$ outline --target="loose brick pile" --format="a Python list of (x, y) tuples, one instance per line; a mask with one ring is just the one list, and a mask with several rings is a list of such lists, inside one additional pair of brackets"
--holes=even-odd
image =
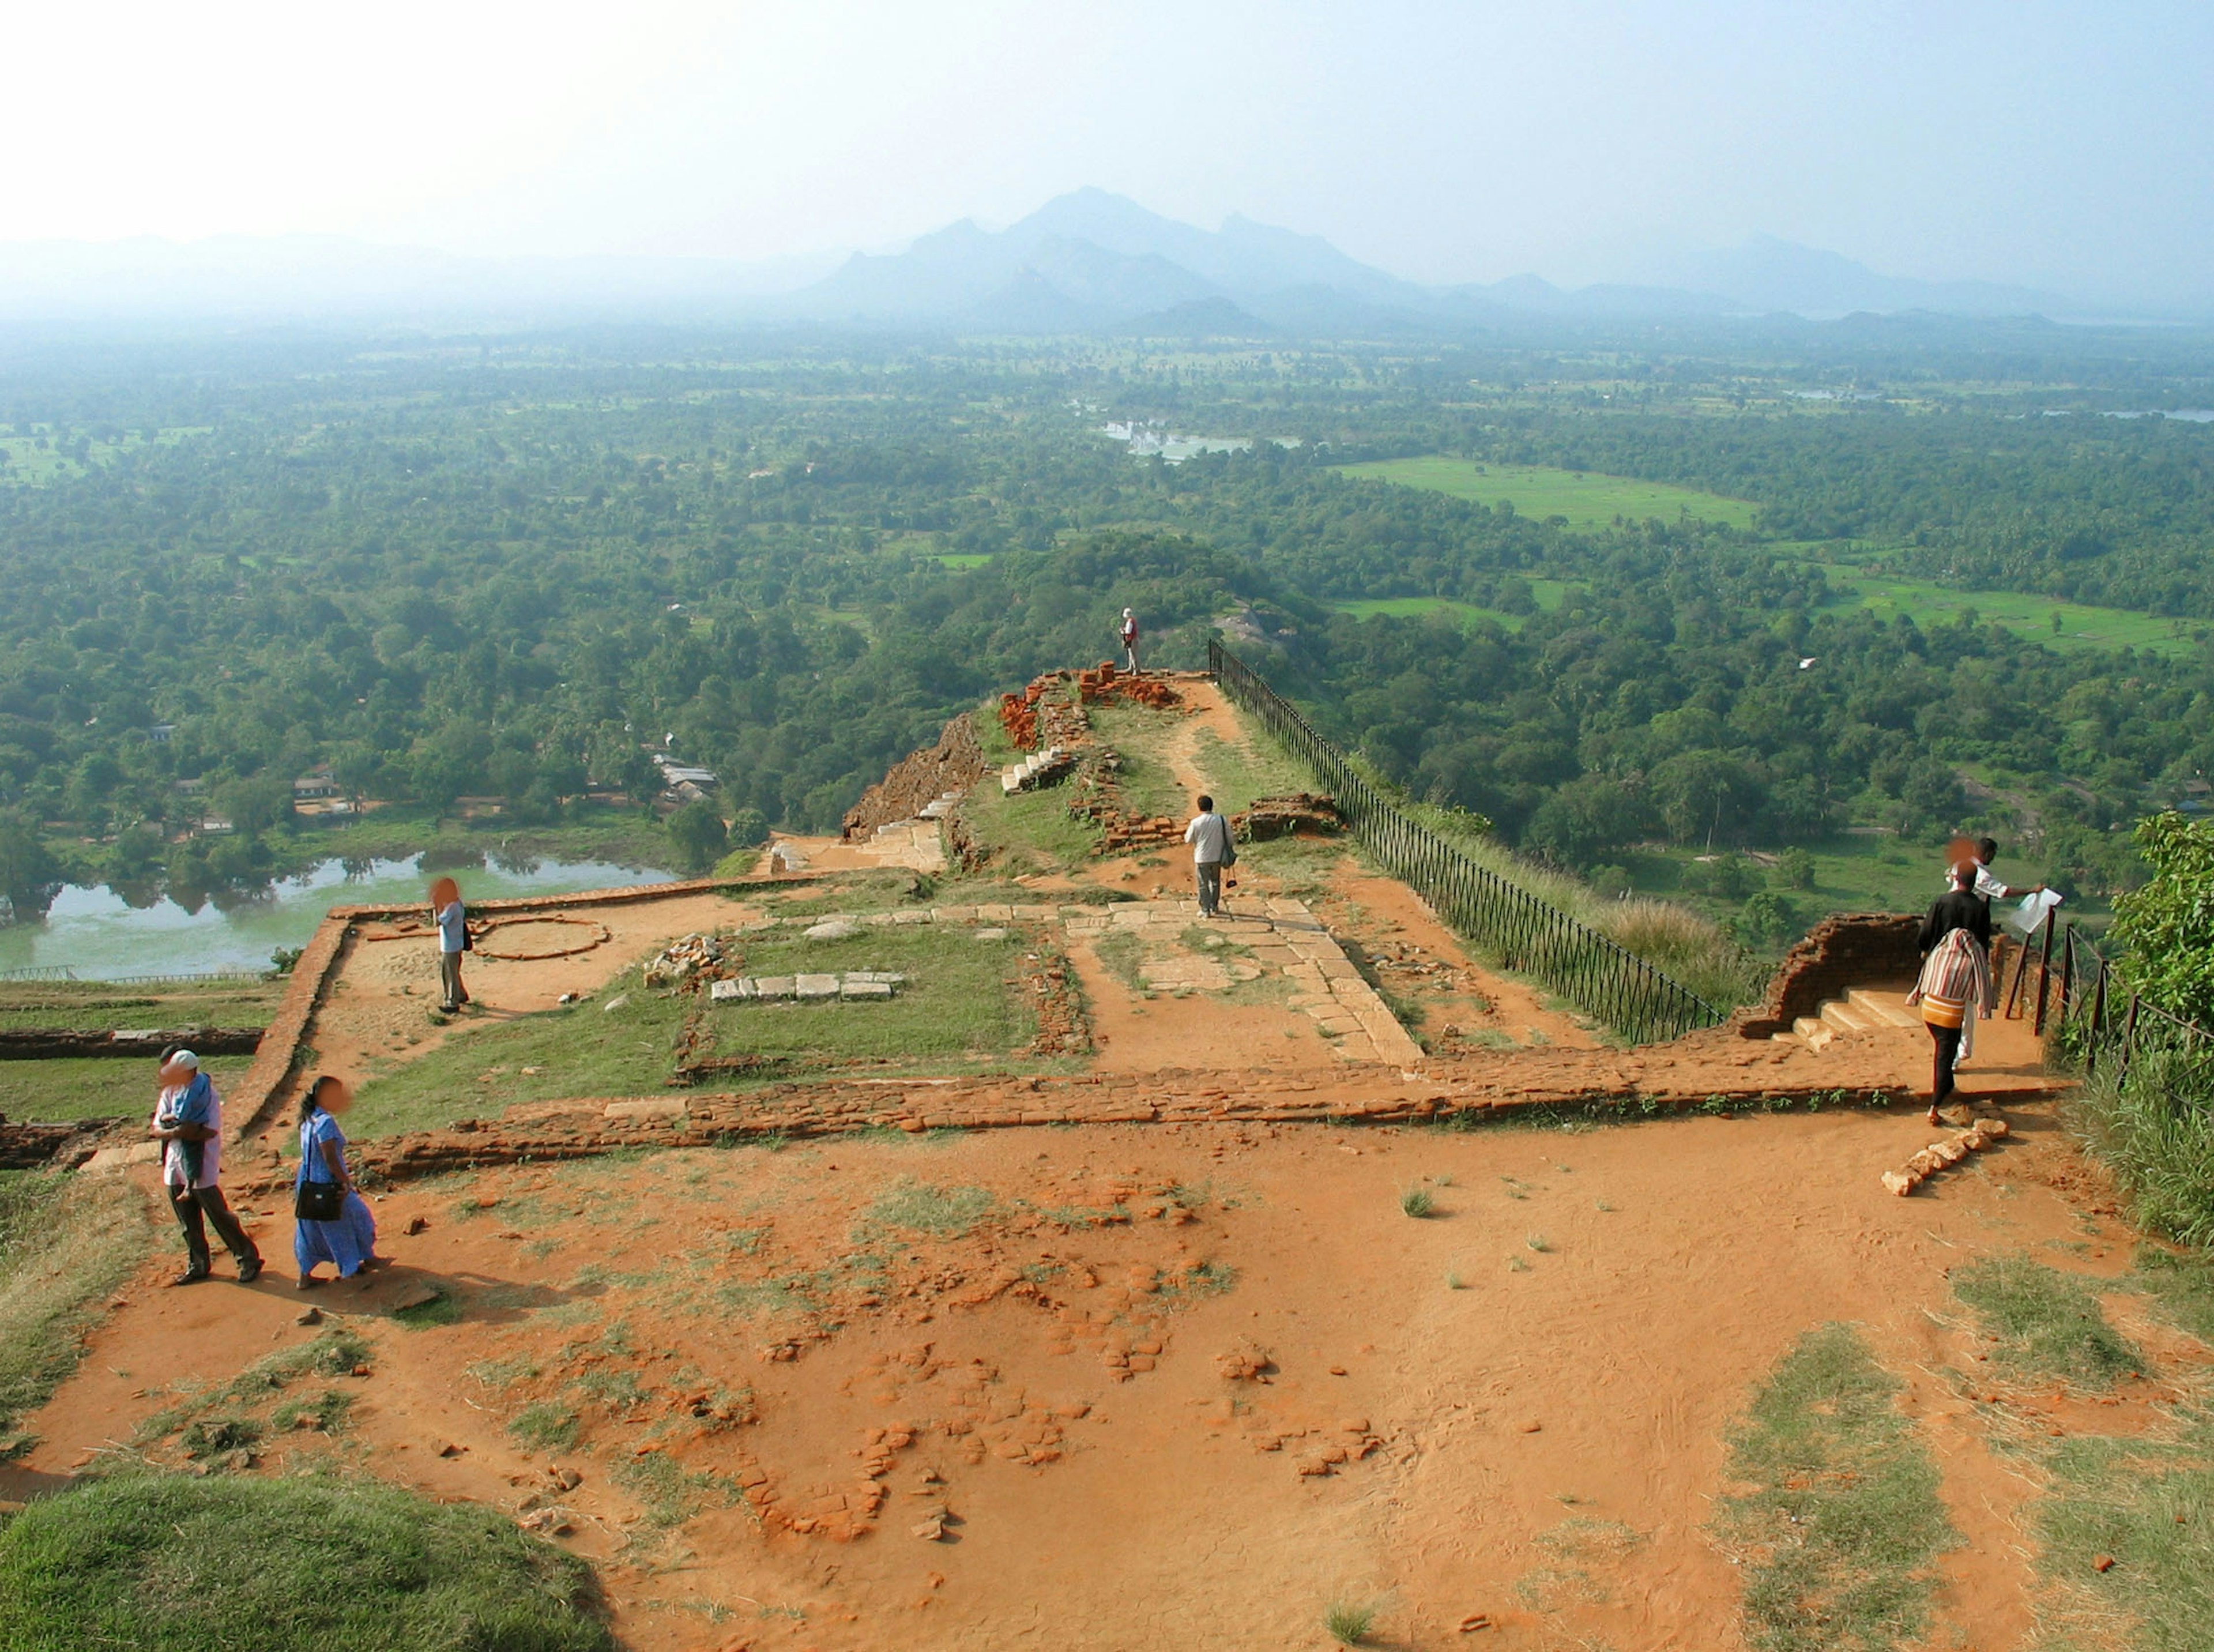
[(1332, 798), (1326, 794), (1298, 793), (1256, 799), (1247, 810), (1229, 817), (1234, 833), (1239, 840), (1258, 841), (1304, 832), (1333, 834), (1342, 830), (1344, 823)]
[(1070, 674), (1064, 670), (1043, 674), (1029, 683), (1019, 696), (1009, 692), (1001, 695), (1000, 712), (1000, 721), (1018, 750), (1032, 751), (1053, 745), (1072, 750), (1090, 743), (1092, 732), (1080, 700), (1072, 701), (1057, 691), (1070, 681)]
[(1100, 748), (1086, 755), (1071, 786), (1067, 809), (1071, 817), (1091, 822), (1100, 828), (1103, 835), (1095, 853), (1110, 856), (1182, 841), (1183, 824), (1167, 817), (1147, 817), (1128, 808), (1119, 779), (1122, 758), (1110, 749)]
[(1111, 662), (1103, 662), (1097, 667), (1075, 674), (1079, 703), (1088, 706), (1116, 699), (1151, 709), (1167, 710), (1182, 708), (1184, 700), (1168, 682), (1157, 677), (1133, 676), (1121, 670)]

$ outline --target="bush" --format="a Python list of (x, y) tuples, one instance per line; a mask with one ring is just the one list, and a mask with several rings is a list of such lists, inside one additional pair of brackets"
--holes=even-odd
[(665, 825), (687, 871), (700, 873), (713, 866), (728, 847), (728, 831), (720, 816), (705, 800), (695, 800), (677, 809), (670, 817)]
[(1811, 854), (1803, 847), (1795, 846), (1784, 849), (1778, 856), (1773, 880), (1783, 889), (1801, 891), (1812, 890), (1815, 885), (1815, 862)]
[(2143, 1227), (2178, 1242), (2201, 1246), (2214, 1245), (2214, 1053), (2142, 1049), (2119, 1081), (2112, 1061), (2083, 1082), (2069, 1107), (2070, 1125), (2094, 1153), (2108, 1166), (2131, 1203), (2134, 1218)]
[(2135, 834), (2138, 847), (2155, 873), (2147, 884), (2116, 898), (2113, 939), (2121, 950), (2120, 968), (2128, 982), (2152, 1001), (2178, 1015), (2203, 1023), (2214, 1022), (2214, 823), (2193, 822), (2171, 811), (2141, 821)]
[(14, 1652), (71, 1652), (88, 1646), (129, 1646), (139, 1652), (210, 1652), (210, 1649), (312, 1648), (328, 1652), (611, 1652), (616, 1643), (598, 1615), (590, 1568), (486, 1508), (434, 1504), (410, 1492), (372, 1482), (148, 1476), (95, 1480), (32, 1504), (0, 1534), (0, 1645)]

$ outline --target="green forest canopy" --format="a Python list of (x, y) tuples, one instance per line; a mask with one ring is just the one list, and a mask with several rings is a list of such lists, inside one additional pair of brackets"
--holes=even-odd
[[(1930, 627), (1854, 606), (1803, 543), (1850, 537), (1899, 577), (2214, 617), (2204, 550), (2214, 531), (2214, 426), (2079, 405), (2214, 401), (2199, 341), (2172, 340), (2162, 362), (2087, 334), (2077, 358), (2040, 363), (2017, 338), (1826, 342), (1789, 360), (1758, 337), (1666, 351), (1310, 349), (1147, 356), (1134, 347), (734, 340), (641, 333), (402, 347), (339, 338), (112, 347), (95, 359), (25, 348), (0, 369), (0, 529), (11, 581), (0, 615), (0, 887), (25, 911), (64, 875), (252, 880), (289, 829), (291, 777), (327, 763), (345, 791), (446, 810), (462, 795), (500, 795), (517, 821), (590, 818), (586, 791), (649, 791), (649, 744), (717, 770), (722, 812), (820, 830), (948, 715), (1043, 669), (1105, 657), (1121, 605), (1138, 608), (1161, 664), (1196, 664), (1209, 627), (1228, 615), (1255, 661), (1417, 796), (1483, 811), (1508, 840), (1572, 866), (1608, 863), (1640, 841), (1783, 846), (1859, 824), (1930, 836), (1972, 818), (2033, 834), (2064, 881), (2095, 890), (2135, 876), (2119, 824), (2155, 802), (2192, 801), (2214, 750), (2214, 653), (2195, 639), (2154, 652), (2053, 647), (1975, 616)], [(1340, 463), (1426, 452), (1640, 479), (1752, 500), (1752, 527), (1684, 515), (1581, 524), (1344, 474)], [(1134, 459), (1098, 431), (1109, 416), (1263, 440), (1175, 466)], [(211, 798), (240, 827), (235, 842), (174, 841)], [(1456, 612), (1355, 617), (1336, 604), (1445, 598)], [(2068, 416), (2035, 407), (2040, 370)]]

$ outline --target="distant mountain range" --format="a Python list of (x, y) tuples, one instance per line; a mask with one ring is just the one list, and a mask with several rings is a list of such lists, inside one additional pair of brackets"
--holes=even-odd
[(1930, 282), (1881, 275), (1844, 256), (1763, 236), (1732, 250), (1677, 257), (1645, 285), (1599, 285), (1568, 291), (1527, 274), (1488, 285), (1423, 286), (1357, 261), (1321, 238), (1232, 217), (1212, 231), (1162, 217), (1123, 197), (1091, 187), (1061, 196), (1002, 231), (963, 220), (920, 237), (900, 253), (768, 261), (632, 257), (488, 259), (327, 237), (0, 244), (0, 321), (152, 318), (435, 320), (520, 324), (575, 319), (737, 320), (837, 327), (1200, 337), (1445, 335), (1510, 324), (1518, 317), (1715, 317), (1928, 311), (1960, 316), (2066, 315), (2085, 308), (2056, 295), (1982, 282)]

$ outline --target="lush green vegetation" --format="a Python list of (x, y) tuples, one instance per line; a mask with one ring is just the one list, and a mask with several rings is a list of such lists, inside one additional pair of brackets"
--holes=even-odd
[(102, 1478), (33, 1504), (0, 1533), (0, 1643), (16, 1652), (75, 1652), (92, 1645), (131, 1646), (145, 1652), (210, 1652), (220, 1647), (312, 1647), (341, 1652), (603, 1652), (615, 1644), (596, 1609), (596, 1588), (586, 1564), (522, 1532), (498, 1510), (437, 1502), (375, 1482), (150, 1475)]
[[(14, 578), (0, 623), (0, 895), (29, 916), (64, 878), (107, 878), (135, 899), (236, 894), (317, 854), (400, 850), (454, 830), (571, 834), (674, 865), (716, 854), (696, 811), (680, 841), (641, 809), (656, 750), (716, 770), (719, 819), (819, 829), (950, 713), (1048, 667), (1106, 656), (1120, 605), (1139, 608), (1155, 664), (1192, 665), (1218, 620), (1327, 726), (1421, 798), (1487, 815), (1509, 845), (1673, 895), (1657, 854), (1836, 843), (1846, 827), (1895, 829), (1918, 850), (1954, 825), (1987, 826), (2080, 899), (2127, 887), (2141, 873), (2113, 824), (2193, 792), (2214, 756), (2214, 653), (2200, 639), (2214, 426), (2095, 413), (2214, 401), (2205, 341), (1997, 327), (1893, 332), (1568, 333), (1544, 345), (1153, 352), (1136, 346), (923, 346), (611, 333), (397, 348), (339, 337), (120, 351), (96, 377), (62, 353), (0, 361), (0, 520)], [(1096, 433), (1099, 412), (1301, 444), (1140, 462)], [(1808, 889), (1694, 896), (1764, 951), (1823, 909), (1832, 880)], [(342, 792), (389, 804), (342, 829), (292, 815), (291, 780), (321, 764)], [(1361, 474), (1456, 482), (1466, 498)]]
[(1718, 1502), (1716, 1533), (1746, 1565), (1744, 1606), (1748, 1642), (1762, 1652), (1874, 1652), (1917, 1641), (1927, 1625), (1938, 1557), (1958, 1542), (1940, 1497), (1938, 1469), (1893, 1403), (1900, 1385), (1876, 1363), (1857, 1331), (1834, 1324), (1805, 1334), (1772, 1373), (1730, 1436), (1729, 1478), (1744, 1488)]

